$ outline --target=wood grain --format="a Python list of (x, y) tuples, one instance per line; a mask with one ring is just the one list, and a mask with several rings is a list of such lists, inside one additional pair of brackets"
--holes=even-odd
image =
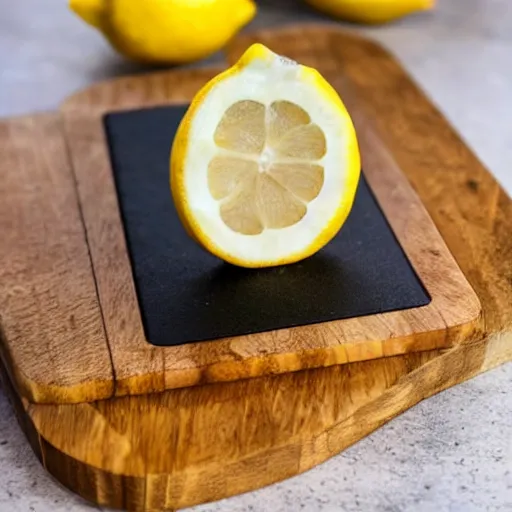
[[(512, 359), (512, 201), (455, 133), (451, 127), (389, 55), (372, 43), (325, 28), (297, 28), (282, 32), (264, 33), (257, 38), (303, 61), (317, 53), (325, 56), (324, 38), (328, 37), (330, 46), (343, 50), (343, 66), (354, 52), (356, 56), (348, 68), (359, 77), (372, 68), (368, 82), (392, 72), (395, 80), (364, 97), (364, 105), (387, 130), (386, 136), (393, 155), (415, 187), (480, 300), (483, 309), (482, 336), (447, 349), (415, 353), (255, 379), (173, 390), (145, 396), (115, 398), (99, 402), (75, 405), (30, 404), (20, 397), (4, 376), (25, 434), (47, 470), (66, 486), (97, 504), (138, 511), (155, 511), (209, 501), (254, 489), (300, 473), (341, 451), (420, 400)], [(427, 156), (418, 149), (427, 138), (437, 149)], [(382, 106), (399, 94), (403, 99), (390, 108)], [(248, 42), (243, 38), (232, 47), (235, 53)], [(492, 213), (484, 212), (476, 205), (492, 205)], [(353, 82), (343, 84), (352, 95)], [(372, 87), (361, 79), (359, 88)]]
[(220, 71), (207, 69), (166, 73), (124, 79), (97, 85), (66, 101), (62, 108), (67, 139), (76, 176), (107, 335), (114, 368), (116, 395), (148, 393), (212, 382), (227, 381), (358, 361), (451, 346), (476, 336), (479, 330), (480, 304), (422, 205), (393, 159), (369, 125), (360, 123), (359, 138), (367, 178), (396, 235), (432, 298), (432, 302), (424, 307), (225, 339), (163, 348), (150, 345), (145, 338), (119, 211), (108, 150), (103, 127), (103, 115), (108, 112), (166, 104), (187, 102), (207, 80)]
[(92, 271), (75, 189), (59, 121), (55, 115), (33, 117), (0, 122), (0, 229), (3, 237), (0, 246), (0, 322), (1, 334), (0, 351), (21, 393), (37, 401), (60, 401), (89, 400), (111, 396), (113, 391), (112, 368), (99, 308)]
[[(164, 367), (165, 361), (163, 350), (148, 344), (145, 340), (133, 278), (121, 223), (105, 137), (102, 118), (104, 112), (128, 107), (126, 98), (131, 98), (131, 105), (152, 106), (166, 104), (170, 101), (183, 103), (209, 79), (218, 73), (221, 69), (182, 71), (149, 75), (147, 79), (133, 78), (120, 79), (104, 84), (98, 84), (77, 95), (63, 106), (63, 115), (68, 145), (75, 170), (78, 192), (80, 197), (101, 305), (115, 373), (115, 395), (160, 391), (166, 388)], [(177, 355), (176, 363), (187, 365), (189, 354)], [(183, 384), (193, 383), (196, 377), (185, 375)]]
[(340, 93), (350, 112), (358, 123), (360, 117), (369, 122), (418, 194), (445, 241), (479, 298), (483, 309), (482, 326), (484, 334), (512, 331), (512, 316), (507, 305), (512, 303), (512, 238), (510, 232), (512, 213), (510, 198), (421, 89), (390, 54), (376, 42), (320, 25), (304, 25), (273, 31), (263, 31), (237, 38), (229, 48), (228, 60), (233, 63), (247, 46), (257, 41), (267, 44), (275, 51), (317, 67)]

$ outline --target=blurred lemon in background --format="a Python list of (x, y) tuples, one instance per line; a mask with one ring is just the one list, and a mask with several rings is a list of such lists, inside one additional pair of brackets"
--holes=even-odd
[(308, 4), (338, 19), (365, 24), (379, 24), (389, 22), (413, 13), (419, 11), (428, 10), (434, 7), (436, 0), (305, 0)]
[(206, 57), (221, 49), (241, 28), (252, 20), (256, 13), (256, 4), (251, 0), (70, 0), (70, 8), (86, 22), (101, 31), (113, 47), (119, 52), (130, 59), (143, 62), (159, 64), (181, 64), (198, 60)]

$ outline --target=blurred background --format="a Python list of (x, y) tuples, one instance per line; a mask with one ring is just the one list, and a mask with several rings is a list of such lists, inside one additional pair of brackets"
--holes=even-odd
[[(510, 0), (439, 0), (433, 10), (415, 13), (390, 23), (376, 26), (343, 22), (321, 13), (301, 0), (257, 0), (258, 12), (254, 19), (241, 30), (245, 31), (300, 22), (315, 22), (332, 23), (380, 41), (401, 61), (500, 181), (512, 190), (512, 133), (506, 114), (512, 107), (512, 10)], [(136, 64), (113, 50), (99, 31), (92, 28), (70, 10), (66, 0), (0, 0), (0, 113), (2, 117), (53, 109), (69, 94), (94, 82), (117, 76), (147, 71), (151, 66)], [(210, 57), (188, 65), (204, 65), (222, 61), (222, 51)]]

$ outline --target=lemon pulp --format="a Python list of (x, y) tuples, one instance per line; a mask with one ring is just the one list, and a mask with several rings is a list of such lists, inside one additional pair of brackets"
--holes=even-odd
[(225, 224), (235, 231), (247, 235), (258, 235), (265, 229), (281, 229), (297, 223), (306, 215), (308, 203), (318, 196), (324, 182), (324, 168), (317, 163), (326, 153), (326, 143), (324, 134), (303, 109), (288, 101), (276, 101), (267, 107), (261, 103), (242, 99), (227, 109), (215, 131), (214, 140), (221, 151), (208, 164), (208, 186), (213, 197), (220, 202), (220, 215)]

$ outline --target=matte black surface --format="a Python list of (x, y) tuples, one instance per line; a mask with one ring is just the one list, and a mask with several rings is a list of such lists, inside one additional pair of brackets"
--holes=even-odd
[(309, 259), (290, 266), (260, 270), (247, 270), (225, 264), (205, 252), (186, 235), (177, 217), (170, 194), (168, 162), (172, 138), (187, 107), (165, 107), (110, 114), (105, 120), (116, 184), (133, 271), (147, 339), (154, 345), (174, 345), (391, 311), (427, 305), (430, 299), (403, 252), (364, 179), (360, 183), (354, 207), (346, 223), (338, 235), (327, 247)]

